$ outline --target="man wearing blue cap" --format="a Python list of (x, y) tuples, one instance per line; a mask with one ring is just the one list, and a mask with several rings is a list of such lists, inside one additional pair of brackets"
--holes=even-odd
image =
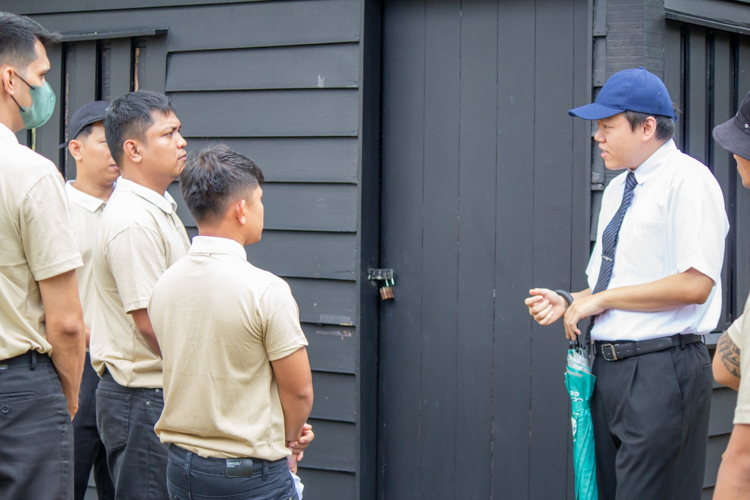
[(595, 359), (592, 370), (597, 379), (591, 403), (596, 447), (597, 480), (600, 499), (698, 500), (701, 496), (705, 464), (712, 379), (710, 357), (701, 336), (716, 328), (721, 309), (721, 272), (728, 224), (721, 189), (709, 169), (678, 150), (672, 139), (675, 115), (669, 94), (661, 79), (642, 68), (620, 71), (608, 80), (594, 103), (570, 111), (569, 115), (597, 121), (596, 140), (607, 168), (625, 171), (613, 180), (604, 192), (597, 231), (597, 240), (587, 270), (589, 288), (577, 293), (534, 288), (526, 302), (533, 318), (545, 326), (563, 317), (567, 337), (574, 341), (581, 333), (577, 325), (583, 318), (592, 318), (591, 338)]

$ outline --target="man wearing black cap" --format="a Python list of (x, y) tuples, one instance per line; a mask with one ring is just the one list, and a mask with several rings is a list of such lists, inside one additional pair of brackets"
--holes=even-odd
[[(714, 500), (745, 499), (750, 497), (750, 377), (741, 377), (741, 373), (750, 373), (750, 296), (743, 313), (719, 339), (713, 363), (714, 378), (720, 383), (738, 391), (737, 405), (735, 411), (734, 426), (728, 446), (723, 456), (717, 479), (714, 495)], [(744, 99), (736, 116), (713, 129), (713, 137), (719, 145), (733, 154), (744, 187), (750, 188), (750, 122), (750, 91)]]
[[(67, 145), (76, 163), (76, 179), (66, 183), (66, 191), (72, 225), (84, 263), (77, 271), (78, 284), (87, 336), (87, 351), (95, 298), (95, 288), (91, 258), (102, 211), (112, 192), (120, 171), (112, 157), (107, 145), (103, 122), (108, 103), (104, 101), (88, 102), (74, 113), (70, 121), (70, 141), (60, 145), (61, 149)], [(84, 368), (79, 399), (79, 410), (73, 422), (75, 447), (75, 499), (80, 500), (84, 498), (92, 465), (99, 500), (114, 499), (114, 488), (107, 468), (106, 451), (98, 432), (96, 422), (96, 389), (100, 379), (91, 366), (89, 353), (87, 352)]]
[(668, 91), (659, 78), (642, 68), (619, 71), (606, 82), (594, 103), (570, 111), (570, 115), (597, 121), (596, 139), (607, 169), (626, 171), (611, 182), (603, 194), (596, 242), (587, 270), (589, 289), (576, 293), (534, 288), (526, 302), (532, 315), (541, 325), (549, 325), (564, 316), (565, 335), (573, 341), (580, 333), (578, 321), (592, 317), (591, 337), (595, 359), (592, 371), (597, 378), (591, 404), (595, 441), (598, 492), (601, 500), (698, 500), (701, 496), (705, 463), (712, 380), (709, 355), (701, 336), (716, 328), (721, 309), (721, 272), (728, 225), (721, 188), (707, 167), (677, 150), (672, 138), (675, 118)]

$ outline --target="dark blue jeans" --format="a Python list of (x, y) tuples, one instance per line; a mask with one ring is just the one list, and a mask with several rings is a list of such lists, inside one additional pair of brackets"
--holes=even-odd
[(213, 458), (204, 458), (183, 449), (173, 444), (169, 444), (169, 461), (167, 469), (167, 484), (170, 500), (299, 500), (285, 459), (271, 462), (259, 459), (252, 459), (252, 472), (247, 471), (244, 477), (227, 477), (227, 459)]
[(162, 389), (132, 388), (121, 386), (106, 372), (99, 383), (96, 394), (97, 428), (107, 451), (107, 460), (109, 471), (115, 486), (115, 500), (165, 500), (169, 498), (166, 485), (167, 446), (161, 443), (154, 430), (154, 426), (160, 417), (164, 406)]
[(93, 466), (94, 475), (97, 491), (98, 500), (114, 500), (114, 486), (109, 474), (106, 458), (106, 450), (98, 432), (96, 420), (96, 391), (99, 381), (99, 377), (91, 365), (89, 353), (86, 353), (84, 368), (79, 397), (79, 405), (77, 414), (73, 421), (75, 448), (75, 500), (83, 500), (86, 492), (90, 472)]
[(45, 499), (66, 500), (73, 499), (73, 429), (65, 398), (57, 373), (48, 356), (35, 353), (36, 361), (33, 371), (30, 362), (31, 356), (28, 354), (7, 360), (0, 360), (0, 499), (7, 500)]

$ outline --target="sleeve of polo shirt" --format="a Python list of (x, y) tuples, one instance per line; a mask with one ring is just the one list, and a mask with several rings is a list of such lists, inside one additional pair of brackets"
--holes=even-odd
[(67, 200), (64, 190), (62, 179), (55, 171), (40, 178), (28, 192), (21, 204), (19, 226), (27, 262), (35, 280), (39, 281), (54, 277), (82, 266), (83, 262), (73, 232), (68, 210)]
[(700, 175), (694, 175), (684, 179), (674, 192), (670, 206), (669, 221), (669, 228), (678, 273), (684, 272), (692, 267), (711, 278), (716, 285), (720, 278), (724, 255), (726, 233), (728, 229), (723, 197), (718, 184), (712, 185), (715, 181)]
[(115, 236), (108, 244), (105, 250), (105, 256), (116, 283), (125, 314), (137, 310), (147, 308), (151, 295), (158, 280), (167, 268), (164, 243), (160, 235), (154, 230), (138, 225), (129, 227)]
[(264, 338), (264, 344), (270, 361), (281, 359), (292, 354), (302, 347), (308, 344), (300, 325), (298, 306), (287, 283), (281, 280), (276, 280), (268, 289), (261, 300), (261, 308), (267, 312), (267, 321)]
[(729, 335), (732, 340), (740, 350), (740, 375), (741, 375), (734, 420), (734, 424), (750, 424), (750, 321), (743, 320), (748, 316), (747, 304), (745, 310), (742, 316), (733, 323), (729, 330), (734, 330)]

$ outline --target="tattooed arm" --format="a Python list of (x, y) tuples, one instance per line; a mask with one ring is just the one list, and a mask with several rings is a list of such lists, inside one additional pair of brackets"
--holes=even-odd
[(735, 390), (739, 390), (740, 378), (740, 349), (732, 340), (725, 331), (721, 336), (717, 344), (713, 362), (713, 374), (716, 381)]

